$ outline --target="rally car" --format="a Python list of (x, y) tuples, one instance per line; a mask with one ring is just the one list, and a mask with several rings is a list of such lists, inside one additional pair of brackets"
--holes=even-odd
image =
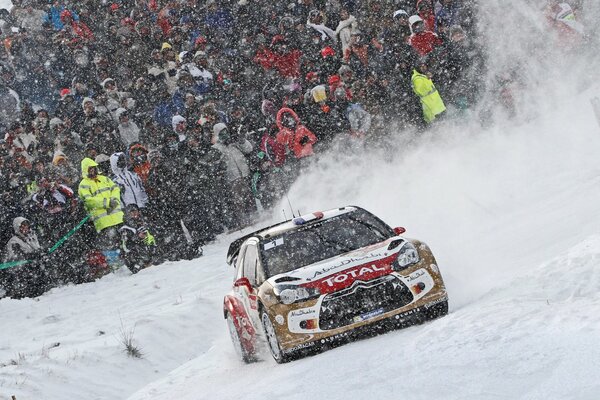
[(232, 292), (225, 296), (223, 310), (236, 351), (246, 363), (258, 359), (262, 342), (266, 344), (276, 362), (281, 363), (350, 340), (363, 334), (371, 334), (388, 328), (403, 327), (448, 314), (448, 298), (436, 260), (427, 245), (417, 240), (403, 237), (404, 228), (392, 228), (364, 209), (352, 205), (336, 209), (304, 215), (254, 232), (235, 241), (230, 245), (227, 257), (228, 264), (236, 266)]

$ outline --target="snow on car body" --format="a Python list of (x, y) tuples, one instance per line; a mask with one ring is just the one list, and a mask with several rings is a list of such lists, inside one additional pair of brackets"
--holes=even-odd
[(224, 312), (236, 350), (247, 363), (255, 359), (261, 342), (259, 338), (263, 335), (276, 362), (284, 362), (307, 352), (340, 342), (361, 332), (382, 326), (405, 326), (447, 314), (448, 307), (446, 290), (435, 259), (428, 247), (420, 241), (402, 237), (403, 228), (392, 228), (364, 209), (352, 206), (305, 215), (258, 231), (232, 242), (228, 254), (228, 263), (235, 265), (236, 270), (233, 291), (224, 298)]

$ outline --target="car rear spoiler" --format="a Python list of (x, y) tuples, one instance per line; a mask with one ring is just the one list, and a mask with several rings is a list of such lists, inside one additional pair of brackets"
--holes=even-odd
[(230, 244), (227, 254), (227, 258), (226, 261), (228, 265), (231, 265), (239, 253), (242, 243), (249, 238), (255, 235), (258, 232), (254, 232), (252, 233), (244, 236), (238, 239), (237, 239)]

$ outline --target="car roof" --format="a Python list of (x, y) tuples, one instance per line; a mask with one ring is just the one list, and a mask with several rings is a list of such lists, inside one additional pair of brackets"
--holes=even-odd
[(309, 214), (305, 214), (298, 217), (263, 228), (246, 235), (236, 240), (230, 244), (227, 256), (227, 263), (231, 264), (239, 252), (242, 244), (247, 240), (254, 237), (259, 240), (267, 239), (291, 231), (293, 231), (316, 222), (325, 220), (357, 210), (362, 208), (354, 206), (346, 206), (320, 212), (318, 211)]

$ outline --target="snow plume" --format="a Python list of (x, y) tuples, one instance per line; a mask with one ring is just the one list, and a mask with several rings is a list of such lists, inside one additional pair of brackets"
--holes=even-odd
[[(459, 307), (475, 299), (508, 277), (521, 273), (525, 265), (542, 262), (599, 229), (598, 222), (589, 216), (595, 215), (600, 194), (596, 177), (600, 172), (597, 154), (600, 149), (600, 134), (589, 99), (600, 94), (597, 70), (598, 42), (593, 36), (583, 48), (576, 51), (567, 49), (547, 24), (541, 2), (503, 1), (485, 1), (478, 19), (483, 42), (488, 46), (485, 74), (486, 90), (479, 106), (464, 119), (446, 121), (421, 135), (401, 131), (395, 132), (387, 149), (360, 148), (350, 152), (335, 150), (321, 159), (294, 184), (288, 195), (294, 208), (307, 212), (350, 204), (361, 206), (379, 215), (388, 223), (406, 227), (408, 236), (424, 240), (432, 247), (447, 281), (453, 307)], [(513, 91), (517, 115), (511, 118), (499, 101), (494, 83), (500, 76), (512, 73), (514, 77)], [(584, 22), (598, 15), (599, 3), (587, 1), (578, 17)], [(480, 123), (486, 107), (492, 123)], [(286, 201), (275, 209), (278, 216), (287, 205)], [(585, 29), (591, 34), (596, 25), (588, 24)]]

